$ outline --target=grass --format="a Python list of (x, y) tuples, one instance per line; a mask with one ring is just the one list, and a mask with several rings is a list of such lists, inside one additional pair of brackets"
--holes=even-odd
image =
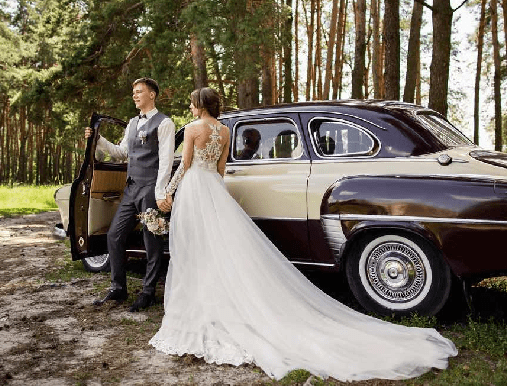
[(54, 199), (54, 193), (59, 186), (51, 185), (38, 186), (30, 185), (16, 185), (12, 187), (8, 186), (0, 186), (0, 217), (9, 217), (17, 215), (22, 215), (39, 213), (47, 211), (53, 211), (58, 209)]

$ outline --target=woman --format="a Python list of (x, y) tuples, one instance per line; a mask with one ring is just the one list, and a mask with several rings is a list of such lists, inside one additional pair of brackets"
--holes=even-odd
[(170, 194), (178, 187), (171, 217), (170, 234), (170, 261), (165, 290), (165, 315), (160, 329), (149, 343), (167, 354), (193, 354), (209, 362), (234, 364), (255, 363), (271, 377), (279, 379), (292, 370), (301, 368), (323, 378), (330, 376), (343, 381), (360, 380), (373, 378), (402, 379), (418, 376), (433, 367), (447, 368), (447, 357), (457, 355), (455, 345), (433, 329), (411, 328), (388, 323), (354, 311), (326, 295), (306, 279), (263, 234), (228, 193), (222, 178), (229, 149), (229, 130), (216, 120), (219, 113), (219, 96), (213, 89), (205, 88), (192, 92), (190, 109), (199, 119), (186, 127), (184, 140), (183, 161), (167, 189)]

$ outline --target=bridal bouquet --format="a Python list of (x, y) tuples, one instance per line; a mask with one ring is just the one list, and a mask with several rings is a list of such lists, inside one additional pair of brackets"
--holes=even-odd
[(148, 208), (146, 212), (143, 212), (137, 215), (141, 223), (151, 232), (156, 235), (163, 235), (169, 233), (169, 222), (164, 216), (162, 212), (156, 209), (152, 208)]

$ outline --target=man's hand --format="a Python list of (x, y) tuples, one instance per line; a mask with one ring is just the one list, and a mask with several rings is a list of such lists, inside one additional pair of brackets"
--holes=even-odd
[(85, 130), (85, 138), (88, 138), (92, 136), (93, 134), (93, 129), (89, 128), (91, 127), (86, 127)]
[(167, 194), (165, 199), (163, 200), (158, 200), (156, 201), (157, 205), (161, 211), (165, 212), (169, 212), (171, 210), (172, 206), (172, 196), (169, 194)]

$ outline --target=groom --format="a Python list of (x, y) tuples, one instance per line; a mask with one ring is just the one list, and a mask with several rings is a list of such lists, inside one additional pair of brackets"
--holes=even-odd
[[(157, 208), (166, 213), (172, 208), (166, 198), (165, 188), (169, 181), (174, 157), (175, 126), (171, 119), (157, 110), (155, 106), (155, 101), (159, 93), (159, 86), (155, 80), (148, 78), (140, 78), (133, 82), (133, 98), (136, 108), (140, 110), (140, 114), (129, 121), (123, 138), (119, 145), (115, 145), (99, 135), (96, 149), (108, 152), (113, 158), (128, 159), (127, 181), (122, 200), (110, 226), (107, 236), (107, 240), (111, 269), (111, 288), (102, 300), (94, 300), (94, 305), (101, 305), (109, 301), (123, 302), (128, 298), (126, 275), (126, 245), (127, 237), (137, 224), (137, 215), (149, 208)], [(144, 227), (143, 235), (147, 258), (147, 263), (142, 292), (129, 309), (132, 313), (148, 307), (155, 302), (155, 287), (159, 277), (163, 255), (164, 245), (163, 237), (154, 235)], [(85, 138), (92, 136), (92, 129), (85, 128)]]

